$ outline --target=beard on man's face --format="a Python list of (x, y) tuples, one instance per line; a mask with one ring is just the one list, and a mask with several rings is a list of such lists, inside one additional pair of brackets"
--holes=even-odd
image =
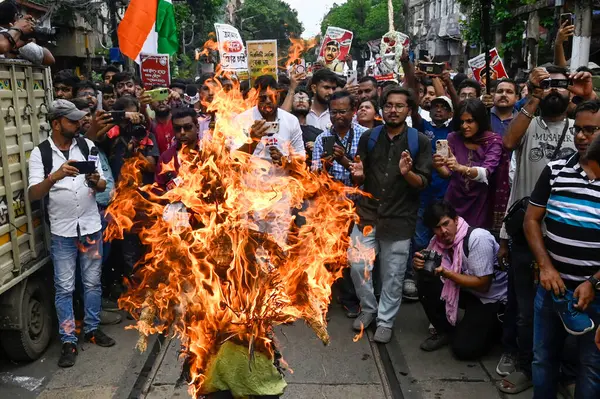
[(302, 116), (304, 117), (308, 115), (309, 111), (309, 109), (301, 108), (292, 108), (292, 114), (296, 116)]
[(166, 109), (159, 109), (155, 111), (155, 115), (162, 118), (166, 117), (170, 114), (171, 110), (172, 109), (168, 108)]
[(315, 97), (319, 103), (325, 105), (329, 106), (329, 99), (326, 99), (323, 97), (318, 93), (317, 94), (316, 92)]
[(543, 115), (548, 116), (560, 115), (566, 111), (568, 107), (569, 103), (569, 96), (564, 96), (557, 92), (553, 92), (543, 98), (540, 104), (540, 108)]

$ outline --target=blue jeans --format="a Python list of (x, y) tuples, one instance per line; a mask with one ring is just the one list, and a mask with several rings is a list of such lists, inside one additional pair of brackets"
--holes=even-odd
[[(534, 389), (534, 399), (541, 399), (556, 398), (562, 350), (566, 339), (568, 335), (558, 315), (553, 308), (553, 301), (550, 293), (539, 285), (534, 304), (534, 334), (532, 374)], [(600, 398), (600, 352), (594, 343), (595, 329), (585, 334), (573, 337), (577, 340), (579, 369), (576, 375), (576, 382), (575, 399)], [(600, 295), (597, 295), (586, 311), (596, 325), (600, 325)]]
[[(354, 226), (351, 236), (352, 244), (349, 250), (349, 258), (351, 266), (351, 275), (357, 295), (360, 300), (362, 312), (377, 314), (377, 326), (392, 328), (397, 313), (400, 307), (402, 298), (403, 283), (407, 265), (410, 247), (410, 239), (398, 241), (380, 240), (375, 237), (375, 227), (369, 235), (364, 236), (358, 226)], [(380, 264), (381, 294), (379, 304), (377, 302), (374, 291), (372, 274), (375, 255), (379, 255)], [(373, 251), (371, 255), (367, 254), (368, 251)]]
[(78, 237), (63, 237), (51, 234), (51, 254), (54, 267), (55, 303), (59, 325), (59, 332), (63, 343), (77, 343), (73, 307), (73, 293), (75, 289), (75, 279), (77, 263), (79, 263), (83, 285), (85, 313), (84, 318), (84, 334), (97, 329), (100, 321), (101, 299), (102, 236), (101, 231), (89, 235)]

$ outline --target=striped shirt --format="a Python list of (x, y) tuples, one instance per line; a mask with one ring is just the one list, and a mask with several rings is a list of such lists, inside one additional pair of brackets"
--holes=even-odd
[(579, 163), (579, 155), (576, 154), (569, 158), (550, 162), (543, 171), (530, 198), (530, 203), (535, 206), (546, 208), (545, 224), (547, 232), (545, 240), (545, 244), (554, 266), (564, 280), (583, 281), (600, 270), (600, 180), (590, 180)]

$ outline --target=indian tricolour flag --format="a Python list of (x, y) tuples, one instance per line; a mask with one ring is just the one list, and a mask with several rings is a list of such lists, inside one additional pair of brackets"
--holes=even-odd
[(139, 53), (158, 54), (169, 54), (171, 57), (178, 49), (178, 38), (176, 28), (175, 18), (172, 0), (131, 0), (123, 18), (118, 28), (118, 32), (119, 46), (122, 53), (130, 58), (135, 60), (139, 63)]

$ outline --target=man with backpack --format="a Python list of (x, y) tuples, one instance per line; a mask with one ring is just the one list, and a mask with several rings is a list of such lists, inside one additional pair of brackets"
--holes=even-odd
[[(436, 332), (422, 343), (420, 347), (425, 351), (434, 351), (450, 343), (455, 357), (465, 360), (477, 359), (491, 349), (500, 333), (501, 326), (497, 316), (502, 304), (506, 302), (508, 278), (506, 272), (499, 271), (497, 256), (499, 246), (491, 233), (484, 229), (470, 227), (462, 218), (458, 216), (455, 209), (447, 202), (436, 202), (427, 208), (424, 215), (424, 223), (434, 231), (434, 237), (429, 244), (428, 250), (415, 253), (413, 265), (418, 275), (418, 287), (421, 303), (430, 322), (434, 325)], [(464, 316), (459, 322), (457, 317), (459, 307), (466, 310)]]
[[(384, 89), (381, 100), (385, 125), (369, 130), (362, 135), (358, 147), (358, 157), (350, 166), (353, 181), (357, 185), (364, 185), (364, 191), (371, 195), (360, 198), (357, 210), (360, 219), (351, 234), (352, 245), (349, 251), (352, 278), (361, 304), (361, 312), (352, 327), (358, 331), (367, 328), (376, 317), (377, 329), (374, 340), (381, 343), (387, 343), (391, 340), (393, 324), (401, 303), (404, 277), (408, 261), (411, 238), (414, 236), (421, 191), (430, 183), (432, 166), (432, 152), (429, 140), (425, 135), (406, 125), (406, 118), (417, 105), (410, 90), (394, 85)], [(378, 253), (380, 260), (381, 297), (378, 304), (374, 292), (371, 276), (375, 257)]]
[(74, 104), (66, 100), (55, 100), (49, 108), (48, 118), (52, 129), (51, 137), (32, 150), (29, 162), (29, 200), (34, 201), (47, 197), (47, 211), (51, 235), (51, 255), (54, 266), (55, 300), (62, 346), (61, 356), (58, 362), (59, 367), (70, 367), (74, 365), (78, 351), (73, 305), (73, 294), (75, 287), (76, 264), (79, 260), (84, 290), (85, 315), (84, 320), (84, 340), (106, 347), (115, 345), (115, 341), (106, 335), (99, 329), (101, 305), (102, 233), (102, 224), (95, 197), (96, 192), (102, 192), (107, 188), (102, 169), (82, 163), (90, 160), (94, 144), (90, 141), (78, 136), (80, 129), (80, 120), (87, 114), (77, 109)]

